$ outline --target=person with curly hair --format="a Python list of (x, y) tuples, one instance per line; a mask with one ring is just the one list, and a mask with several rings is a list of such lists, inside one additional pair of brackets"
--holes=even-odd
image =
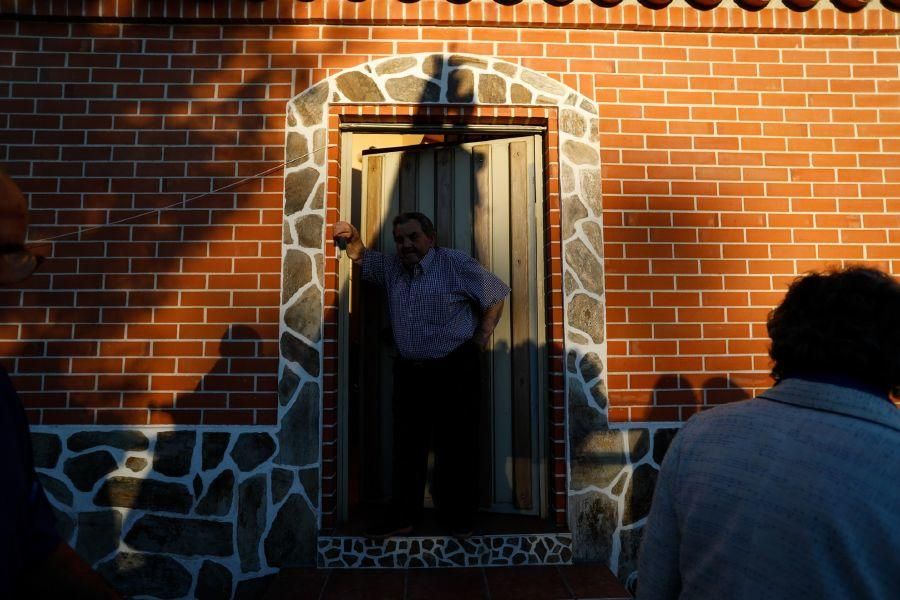
[(900, 576), (896, 565), (900, 548), (900, 414), (891, 397), (900, 388), (900, 282), (875, 268), (856, 266), (807, 275), (794, 281), (782, 302), (768, 317), (774, 386), (754, 399), (717, 407), (692, 417), (679, 432), (663, 461), (642, 543), (637, 582), (638, 599), (792, 599), (900, 598)]

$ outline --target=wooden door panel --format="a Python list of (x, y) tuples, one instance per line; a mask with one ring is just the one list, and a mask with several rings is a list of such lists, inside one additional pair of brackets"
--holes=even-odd
[[(364, 159), (363, 207), (364, 239), (368, 244), (377, 238), (381, 251), (394, 252), (390, 223), (399, 211), (419, 210), (434, 220), (440, 246), (454, 247), (470, 254), (509, 285), (512, 291), (485, 358), (485, 371), (482, 380), (483, 405), (486, 417), (483, 421), (484, 466), (481, 475), (483, 505), (493, 510), (534, 514), (540, 510), (537, 433), (541, 393), (536, 384), (537, 322), (535, 311), (542, 310), (535, 283), (537, 277), (534, 208), (536, 199), (534, 149), (536, 136), (428, 148), (367, 152)], [(363, 413), (370, 419), (363, 427), (379, 421), (389, 433), (391, 359), (380, 340), (388, 323), (382, 306), (363, 312), (367, 321), (363, 356), (378, 356), (361, 372), (367, 380), (363, 401), (377, 407)], [(382, 463), (381, 472), (389, 472), (389, 455), (375, 453), (363, 464)], [(389, 434), (381, 435), (381, 446), (389, 446)], [(382, 482), (382, 493), (389, 484)]]

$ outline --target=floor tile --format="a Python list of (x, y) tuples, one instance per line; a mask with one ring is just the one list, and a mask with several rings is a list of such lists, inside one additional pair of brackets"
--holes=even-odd
[(298, 600), (319, 600), (322, 589), (329, 575), (329, 571), (309, 567), (305, 568), (291, 568), (281, 569), (264, 595), (262, 600), (279, 600), (283, 599)]
[(528, 566), (526, 567), (509, 567), (485, 568), (491, 600), (557, 600), (568, 599), (572, 597), (567, 589), (555, 566)]
[(403, 600), (404, 596), (406, 572), (402, 570), (348, 569), (337, 569), (332, 571), (325, 587), (321, 600)]
[(577, 599), (607, 599), (632, 598), (625, 588), (613, 575), (606, 564), (592, 563), (584, 563), (573, 565), (563, 565), (558, 568), (561, 575), (566, 581), (569, 587), (575, 594)]
[(479, 600), (488, 598), (484, 576), (480, 568), (455, 568), (453, 569), (409, 569), (407, 576), (407, 591), (406, 600)]

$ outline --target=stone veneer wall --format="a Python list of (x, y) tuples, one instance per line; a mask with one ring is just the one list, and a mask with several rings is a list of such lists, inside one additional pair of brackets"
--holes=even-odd
[(124, 594), (161, 598), (253, 598), (263, 591), (278, 568), (314, 563), (319, 471), (317, 464), (301, 464), (310, 453), (301, 440), (281, 441), (273, 430), (208, 428), (200, 430), (122, 429), (69, 427), (35, 427), (32, 433), (36, 468), (57, 518), (58, 529), (65, 540)]

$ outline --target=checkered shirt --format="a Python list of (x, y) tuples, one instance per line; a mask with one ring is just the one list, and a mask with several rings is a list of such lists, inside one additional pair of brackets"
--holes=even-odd
[(376, 283), (385, 288), (394, 340), (402, 357), (414, 360), (424, 360), (444, 357), (471, 338), (479, 325), (481, 313), (506, 297), (511, 290), (502, 280), (482, 267), (477, 260), (458, 250), (440, 247), (432, 248), (409, 273), (398, 255), (389, 255), (373, 250), (366, 250), (362, 264), (362, 276), (364, 280)]

